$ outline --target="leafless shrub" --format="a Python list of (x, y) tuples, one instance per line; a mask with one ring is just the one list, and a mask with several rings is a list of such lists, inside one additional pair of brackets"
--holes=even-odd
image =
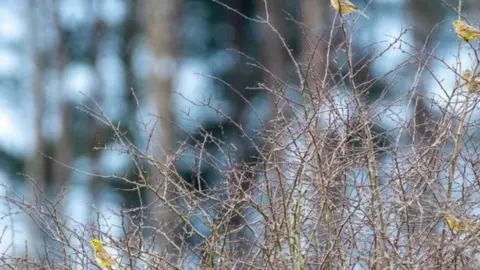
[[(64, 189), (52, 202), (33, 178), (26, 177), (35, 192), (33, 196), (25, 197), (8, 188), (1, 201), (17, 208), (1, 215), (2, 219), (21, 213), (27, 214), (45, 234), (45, 244), (40, 247), (23, 246), (26, 255), (33, 248), (39, 257), (0, 254), (1, 269), (92, 269), (96, 267), (88, 242), (92, 237), (101, 238), (122, 267), (126, 269), (175, 269), (194, 267), (205, 269), (353, 269), (358, 267), (372, 269), (478, 269), (478, 231), (454, 233), (443, 222), (442, 215), (448, 211), (475, 219), (472, 212), (478, 208), (478, 157), (476, 141), (477, 123), (470, 118), (478, 102), (477, 94), (466, 91), (460, 80), (460, 67), (453, 67), (433, 53), (416, 48), (403, 39), (409, 29), (394, 38), (384, 51), (370, 53), (368, 59), (358, 59), (351, 39), (351, 18), (337, 17), (340, 23), (332, 26), (330, 34), (318, 36), (311, 43), (327, 43), (327, 52), (318, 52), (314, 46), (302, 52), (306, 60), (296, 57), (285, 40), (272, 25), (268, 17), (250, 18), (234, 10), (229, 10), (261, 25), (266, 25), (276, 34), (295, 71), (294, 83), (277, 77), (255, 60), (243, 55), (248, 63), (274, 78), (270, 84), (260, 84), (251, 88), (268, 93), (270, 111), (268, 117), (261, 117), (249, 102), (259, 128), (247, 130), (210, 103), (192, 104), (213, 110), (238, 130), (231, 138), (214, 137), (206, 131), (197, 136), (189, 135), (166, 152), (165, 162), (159, 162), (145, 149), (138, 147), (117, 124), (108, 119), (100, 106), (92, 100), (93, 107), (78, 108), (112, 129), (118, 149), (96, 148), (130, 155), (135, 172), (134, 176), (92, 174), (73, 167), (69, 169), (89, 175), (99, 180), (115, 180), (129, 186), (128, 190), (143, 198), (142, 192), (151, 193), (154, 199), (137, 207), (97, 211), (97, 218), (89, 223), (79, 223), (61, 210), (68, 189)], [(385, 83), (385, 92), (391, 91), (405, 69), (417, 69), (417, 76), (402, 82), (410, 88), (389, 103), (367, 102), (366, 95), (372, 85), (381, 81)], [(400, 50), (410, 58), (383, 76), (376, 78), (359, 78), (364, 70), (377, 61), (389, 50)], [(425, 75), (431, 75), (445, 94), (446, 100), (439, 101), (416, 91)], [(444, 66), (456, 81), (454, 88), (445, 85), (429, 68), (431, 61)], [(184, 158), (195, 161), (187, 165), (192, 174), (188, 180), (176, 169)], [(478, 49), (461, 43), (459, 50), (471, 50), (473, 69), (478, 71)], [(410, 120), (400, 115), (397, 108), (406, 104), (418, 114)], [(106, 213), (119, 219), (120, 227), (100, 228), (108, 218)], [(219, 181), (207, 184), (202, 174), (207, 166)], [(380, 118), (387, 116), (397, 121), (394, 128), (383, 127)], [(301, 103), (289, 98), (285, 93), (286, 88), (293, 89), (300, 97)], [(151, 219), (160, 216), (166, 208), (174, 214), (170, 220)], [(153, 131), (148, 122), (139, 122), (145, 129), (145, 137), (150, 138)], [(303, 34), (313, 30), (298, 22), (297, 26)], [(229, 85), (218, 78), (204, 75), (217, 83)], [(334, 32), (340, 34), (342, 42), (334, 43)], [(434, 110), (439, 113), (428, 118), (423, 114)], [(332, 61), (338, 61), (335, 70), (326, 65)], [(335, 55), (345, 55), (345, 62), (335, 59)], [(245, 163), (245, 153), (256, 156)], [(319, 61), (315, 54), (322, 54), (326, 62)], [(149, 148), (157, 147), (153, 141), (149, 141)], [(324, 76), (315, 72), (323, 68)], [(238, 146), (251, 147), (251, 152)], [(431, 108), (419, 108), (428, 103)]]

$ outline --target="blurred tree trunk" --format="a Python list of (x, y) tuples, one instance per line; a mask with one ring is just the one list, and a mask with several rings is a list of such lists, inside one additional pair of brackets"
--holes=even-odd
[[(328, 58), (334, 58), (328, 54), (328, 46), (334, 42), (334, 36), (330, 37), (330, 30), (334, 25), (329, 14), (330, 2), (326, 0), (304, 0), (302, 7), (303, 21), (306, 27), (302, 31), (302, 47), (303, 60), (306, 66), (304, 70), (307, 87), (306, 92), (308, 103), (304, 104), (307, 108), (309, 117), (318, 110), (318, 106), (331, 108), (328, 126), (314, 124), (309, 127), (314, 135), (313, 142), (319, 154), (317, 155), (315, 175), (311, 176), (313, 180), (311, 189), (315, 189), (312, 193), (317, 193), (309, 207), (313, 209), (317, 216), (311, 217), (320, 219), (316, 235), (318, 246), (312, 250), (317, 250), (317, 254), (309, 254), (316, 258), (309, 258), (317, 263), (323, 263), (323, 268), (327, 269), (334, 268), (336, 260), (332, 258), (338, 258), (337, 250), (332, 247), (342, 248), (335, 238), (338, 234), (339, 223), (342, 219), (342, 206), (345, 200), (344, 191), (346, 184), (346, 175), (345, 164), (331, 157), (346, 155), (346, 145), (339, 147), (339, 143), (345, 135), (338, 130), (335, 123), (343, 121), (334, 113), (334, 107), (329, 86), (329, 70), (331, 63)], [(318, 115), (312, 115), (316, 118), (325, 117)], [(337, 53), (331, 49), (330, 54)], [(339, 154), (333, 151), (343, 151)], [(331, 252), (326, 252), (331, 248)]]
[[(286, 87), (284, 80), (286, 80), (285, 56), (287, 48), (284, 47), (279, 36), (286, 39), (285, 22), (286, 3), (285, 0), (268, 0), (268, 16), (267, 16), (265, 8), (264, 0), (257, 0), (257, 8), (260, 12), (260, 16), (266, 19), (268, 17), (270, 21), (271, 26), (265, 23), (261, 25), (260, 55), (260, 59), (266, 70), (264, 73), (266, 87), (271, 91), (276, 91), (276, 94), (283, 95), (285, 91)], [(276, 105), (277, 100), (273, 94), (273, 105)]]
[(329, 28), (334, 24), (330, 22), (329, 9), (331, 3), (327, 0), (304, 0), (301, 8), (302, 20), (306, 27), (299, 30), (302, 32), (301, 40), (303, 60), (307, 66), (305, 71), (305, 75), (308, 85), (308, 89), (311, 94), (324, 92), (325, 85), (323, 83), (323, 79), (328, 70), (327, 61), (328, 39), (329, 35), (323, 33), (328, 33)]
[[(160, 209), (155, 209), (150, 218), (158, 225), (160, 230), (166, 229), (167, 237), (173, 237), (171, 235), (175, 221), (175, 216), (163, 200), (171, 200), (173, 188), (168, 175), (169, 166), (164, 167), (167, 156), (174, 147), (173, 133), (172, 100), (172, 80), (175, 73), (179, 43), (177, 34), (179, 30), (180, 21), (179, 18), (182, 1), (158, 0), (146, 0), (144, 6), (146, 14), (146, 33), (152, 54), (148, 84), (148, 97), (149, 107), (157, 118), (152, 138), (149, 144), (154, 157), (164, 170), (161, 172), (153, 172), (148, 184), (157, 190), (156, 194), (149, 192), (150, 201), (158, 202)], [(157, 243), (159, 248), (164, 248), (169, 245), (168, 240), (163, 237)]]
[[(86, 154), (92, 162), (91, 172), (95, 174), (102, 174), (102, 168), (99, 167), (99, 156), (102, 151), (109, 151), (107, 150), (97, 150), (104, 145), (102, 142), (106, 142), (110, 140), (109, 136), (111, 128), (102, 124), (96, 119), (93, 117), (85, 115), (85, 142)], [(106, 27), (100, 18), (96, 18), (91, 29), (88, 30), (94, 32), (90, 37), (88, 50), (83, 58), (90, 64), (95, 67), (100, 62), (104, 56), (101, 47), (106, 42), (105, 38), (107, 33)], [(103, 192), (103, 188), (109, 184), (96, 177), (91, 177), (91, 188), (95, 203), (101, 203), (104, 199)], [(99, 73), (100, 72), (97, 68), (95, 71), (97, 75), (96, 77), (98, 85), (93, 95), (89, 97), (102, 106), (104, 106), (103, 100), (104, 96), (102, 92), (105, 90), (105, 83)], [(92, 101), (86, 101), (86, 105), (96, 110), (98, 110)], [(93, 6), (89, 6), (93, 15), (94, 12)]]
[[(71, 117), (72, 117), (71, 107), (65, 99), (65, 92), (61, 83), (56, 89), (58, 112), (60, 116), (60, 121), (59, 125), (60, 129), (60, 135), (58, 143), (53, 148), (52, 177), (50, 193), (57, 195), (61, 188), (69, 179), (71, 170), (64, 165), (71, 166), (73, 159), (73, 152), (71, 140), (72, 133), (71, 131), (72, 121)], [(55, 29), (59, 39), (55, 52), (53, 67), (57, 70), (58, 74), (62, 74), (69, 60), (65, 47), (67, 40), (59, 24), (57, 10), (54, 10), (55, 24)]]
[[(42, 10), (43, 5), (36, 1), (29, 1), (28, 17), (30, 18), (30, 27), (31, 32), (30, 39), (30, 48), (32, 60), (31, 74), (32, 82), (31, 88), (33, 93), (33, 125), (34, 134), (32, 152), (26, 160), (26, 173), (31, 179), (26, 181), (26, 193), (30, 195), (26, 197), (32, 199), (39, 208), (43, 207), (42, 204), (45, 194), (42, 193), (45, 187), (46, 172), (45, 167), (46, 164), (45, 159), (42, 155), (44, 151), (43, 129), (44, 105), (44, 91), (42, 78), (44, 74), (44, 55), (39, 49), (37, 45), (41, 41), (38, 36), (38, 25), (42, 18), (36, 15), (40, 14), (34, 11), (38, 9)], [(32, 253), (41, 241), (42, 234), (35, 222), (31, 220), (30, 228), (30, 239), (27, 244), (31, 253), (27, 256), (36, 256), (41, 255), (36, 252)], [(35, 212), (27, 212), (35, 219), (39, 218)]]
[[(439, 206), (434, 203), (437, 201), (434, 188), (439, 185), (437, 181), (427, 184), (434, 179), (438, 179), (438, 175), (432, 172), (440, 171), (437, 160), (439, 154), (438, 149), (430, 149), (428, 148), (444, 128), (435, 127), (434, 120), (429, 110), (429, 102), (424, 97), (429, 94), (427, 89), (423, 88), (425, 79), (429, 76), (428, 61), (429, 56), (433, 47), (437, 42), (436, 34), (439, 30), (434, 28), (437, 23), (442, 21), (443, 17), (440, 9), (431, 9), (431, 1), (427, 0), (409, 0), (407, 4), (408, 12), (411, 16), (413, 20), (413, 24), (417, 26), (413, 28), (414, 44), (419, 57), (420, 61), (416, 62), (416, 68), (412, 68), (413, 73), (408, 75), (412, 78), (417, 76), (416, 72), (422, 72), (419, 76), (414, 95), (413, 110), (414, 112), (412, 129), (413, 135), (411, 139), (418, 153), (424, 153), (427, 151), (426, 160), (420, 160), (426, 167), (424, 174), (430, 179), (424, 179), (422, 175), (414, 178), (412, 183), (408, 183), (413, 188), (411, 192), (418, 193), (410, 196), (415, 197), (419, 196), (419, 202), (423, 208), (420, 209), (410, 208), (404, 221), (410, 221), (406, 225), (407, 241), (406, 246), (417, 246), (424, 243), (415, 243), (414, 234), (423, 232), (435, 217)], [(413, 155), (415, 159), (422, 159), (417, 155)], [(413, 160), (412, 164), (418, 163), (418, 160)], [(436, 258), (442, 261), (442, 258)], [(439, 243), (431, 243), (435, 245)]]
[[(33, 92), (34, 114), (34, 149), (33, 156), (29, 157), (27, 163), (27, 174), (33, 178), (38, 182), (39, 187), (43, 187), (45, 183), (45, 161), (41, 154), (43, 152), (44, 144), (42, 132), (43, 127), (44, 105), (44, 95), (43, 82), (42, 78), (44, 74), (43, 54), (38, 49), (36, 45), (39, 41), (37, 37), (36, 18), (35, 14), (32, 10), (32, 20), (32, 24), (30, 29), (34, 32), (31, 36), (32, 40), (32, 56), (33, 60), (32, 73), (33, 83), (32, 87)], [(30, 2), (32, 9), (36, 8), (35, 3)]]
[[(274, 128), (272, 123), (278, 121), (284, 124), (283, 111), (284, 99), (280, 97), (284, 96), (286, 88), (286, 49), (282, 43), (280, 38), (286, 38), (285, 32), (286, 0), (255, 0), (257, 14), (264, 19), (269, 19), (268, 24), (264, 23), (260, 25), (260, 34), (259, 61), (265, 70), (260, 70), (263, 76), (262, 87), (269, 96), (268, 105), (270, 112), (267, 119), (263, 119), (264, 123), (265, 132), (269, 133)], [(245, 262), (250, 264), (257, 252), (257, 246), (250, 243), (263, 240), (253, 238), (263, 234), (263, 225), (259, 225), (258, 218), (255, 214), (249, 214), (244, 216), (232, 218), (230, 226), (233, 228), (238, 228), (248, 222), (248, 229), (241, 230), (233, 236), (232, 242), (236, 243), (233, 251), (235, 264), (235, 269), (243, 269)], [(245, 80), (251, 78), (243, 71), (243, 79), (239, 76), (235, 76), (235, 82), (240, 92), (244, 93), (246, 84)], [(256, 184), (251, 182), (256, 180), (255, 175), (251, 175), (245, 179), (241, 186), (244, 192), (252, 192), (251, 187)], [(236, 104), (244, 104), (237, 108), (237, 115), (241, 115), (244, 110), (250, 110), (246, 106), (244, 99), (233, 99)], [(237, 21), (235, 29), (239, 32), (243, 27), (239, 23), (245, 23), (245, 19), (241, 19), (241, 21)], [(237, 39), (237, 46), (244, 50), (246, 49), (244, 41)], [(262, 150), (267, 154), (275, 146), (271, 143)], [(253, 196), (267, 197), (266, 189)], [(238, 70), (244, 70), (240, 66)], [(235, 8), (239, 8), (237, 3)], [(276, 118), (280, 116), (282, 120)], [(243, 158), (247, 160), (248, 156)], [(238, 17), (234, 15), (231, 17)]]
[[(66, 62), (63, 52), (62, 41), (57, 42), (58, 48), (46, 48), (39, 37), (38, 33), (44, 30), (40, 28), (48, 24), (43, 19), (50, 15), (54, 17), (54, 25), (57, 35), (61, 33), (58, 23), (55, 3), (48, 3), (44, 1), (34, 1), (29, 1), (31, 23), (30, 28), (32, 32), (30, 36), (32, 40), (32, 54), (33, 62), (32, 73), (33, 83), (34, 121), (35, 130), (33, 155), (27, 159), (26, 172), (35, 182), (36, 184), (28, 182), (29, 189), (27, 191), (38, 206), (38, 212), (28, 211), (36, 221), (30, 224), (32, 236), (29, 245), (29, 251), (35, 253), (35, 256), (51, 256), (51, 254), (41, 254), (45, 249), (37, 249), (43, 243), (47, 243), (51, 246), (57, 244), (49, 237), (45, 236), (39, 227), (45, 223), (45, 217), (38, 216), (49, 212), (44, 210), (52, 206), (46, 200), (54, 201), (59, 198), (59, 186), (67, 180), (70, 169), (54, 161), (61, 162), (65, 164), (70, 164), (70, 159), (68, 154), (70, 150), (69, 132), (65, 132), (71, 124), (67, 120), (69, 115), (65, 108), (66, 104), (60, 103), (61, 109), (58, 110), (62, 119), (60, 124), (61, 132), (61, 139), (60, 144), (51, 150), (44, 142), (43, 134), (45, 102), (46, 93), (43, 80), (46, 68), (57, 68), (61, 71)], [(56, 97), (61, 103), (63, 94), (59, 86)], [(47, 233), (54, 234), (58, 232), (46, 230)], [(45, 158), (44, 154), (47, 155), (55, 161)], [(54, 256), (49, 258), (55, 260), (59, 258)], [(51, 219), (60, 218), (60, 216), (50, 217)], [(60, 212), (54, 212), (61, 215)], [(53, 172), (48, 169), (52, 168)], [(42, 47), (43, 51), (39, 51)]]
[[(240, 123), (241, 114), (247, 109), (247, 103), (245, 99), (250, 100), (255, 93), (246, 89), (248, 83), (252, 81), (256, 73), (254, 73), (252, 68), (248, 67), (243, 61), (239, 61), (236, 65), (223, 76), (222, 79), (230, 84), (237, 92), (234, 92), (229, 89), (226, 89), (228, 98), (234, 106), (234, 110), (231, 117), (235, 123)], [(250, 22), (237, 14), (233, 12), (225, 10), (224, 19), (228, 25), (232, 26), (235, 32), (234, 33), (231, 47), (239, 52), (255, 58), (256, 54), (255, 42), (249, 35), (247, 28)], [(222, 0), (221, 3), (232, 9), (237, 11), (246, 16), (251, 16), (254, 11), (254, 0), (244, 0), (240, 1), (234, 0)]]
[[(287, 68), (288, 64), (286, 60), (286, 50), (291, 48), (285, 48), (280, 38), (286, 39), (286, 26), (287, 6), (285, 0), (268, 0), (267, 3), (268, 10), (265, 10), (265, 4), (264, 0), (256, 0), (259, 16), (265, 19), (269, 18), (268, 24), (264, 23), (260, 25), (260, 62), (266, 70), (262, 70), (264, 89), (269, 94), (269, 105), (270, 111), (268, 117), (264, 123), (266, 132), (274, 131), (276, 124), (281, 126), (285, 124), (285, 115), (288, 115), (290, 111), (288, 107), (285, 103), (285, 95), (288, 88)], [(270, 145), (263, 151), (268, 152), (274, 145)]]
[[(434, 44), (436, 44), (435, 34), (434, 29), (435, 24), (442, 20), (442, 16), (430, 8), (431, 1), (426, 0), (409, 0), (408, 5), (408, 11), (412, 16), (416, 26), (412, 29), (413, 33), (415, 48), (419, 52), (421, 59), (426, 60), (422, 63), (417, 63), (423, 70), (421, 77), (418, 81), (422, 82), (425, 77), (427, 70), (422, 67), (426, 62), (428, 66), (428, 54)], [(427, 146), (430, 143), (432, 127), (428, 126), (430, 115), (427, 102), (424, 98), (425, 94), (427, 94), (426, 89), (419, 87), (417, 89), (416, 98), (417, 102), (414, 108), (414, 116), (415, 124), (413, 127), (415, 130), (414, 134), (419, 135), (412, 138), (412, 139), (415, 144), (421, 144), (426, 143)], [(416, 74), (411, 74), (412, 78)], [(419, 69), (411, 69), (416, 71)], [(420, 83), (419, 85), (424, 85)]]

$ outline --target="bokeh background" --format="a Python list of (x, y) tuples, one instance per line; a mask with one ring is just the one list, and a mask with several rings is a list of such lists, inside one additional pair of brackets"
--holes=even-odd
[[(205, 131), (240, 148), (235, 159), (247, 163), (256, 155), (254, 144), (263, 145), (261, 139), (251, 141), (240, 139), (243, 131), (254, 138), (260, 124), (252, 112), (267, 120), (270, 115), (271, 98), (259, 85), (284, 88), (292, 99), (299, 100), (293, 64), (277, 35), (262, 23), (257, 22), (258, 16), (265, 17), (265, 3), (259, 0), (1, 0), (0, 5), (0, 180), (2, 187), (0, 228), (6, 228), (0, 246), (0, 252), (22, 254), (26, 241), (40, 236), (29, 216), (7, 198), (34, 199), (32, 184), (38, 185), (52, 202), (58, 199), (68, 224), (84, 224), (97, 219), (96, 211), (103, 212), (102, 225), (113, 234), (122, 235), (122, 231), (110, 224), (120, 224), (120, 218), (108, 210), (139, 205), (144, 193), (127, 190), (132, 187), (121, 181), (97, 175), (121, 175), (133, 180), (137, 177), (131, 156), (116, 150), (121, 149), (110, 128), (87, 112), (86, 107), (99, 109), (140, 148), (160, 156), (148, 142), (153, 136), (157, 146), (174, 149), (176, 144)], [(446, 99), (445, 89), (453, 88), (456, 78), (448, 66), (455, 67), (458, 44), (450, 23), (456, 18), (458, 2), (450, 0), (352, 0), (369, 15), (370, 20), (354, 16), (353, 47), (355, 62), (383, 53), (355, 78), (359, 82), (380, 78), (368, 91), (367, 100), (381, 111), (390, 106), (389, 112), (379, 115), (378, 132), (395, 132), (402, 129), (398, 123), (425, 123), (439, 113), (434, 103), (442, 104)], [(295, 57), (301, 62), (312, 49), (305, 49), (315, 36), (327, 38), (336, 18), (327, 0), (267, 0), (270, 18)], [(418, 65), (412, 61), (412, 55), (427, 62), (435, 76), (424, 74), (414, 88), (424, 104), (422, 112), (416, 112), (408, 101), (391, 103), (410, 89), (418, 77)], [(186, 182), (196, 178), (194, 155), (186, 155), (175, 166)], [(469, 22), (478, 26), (480, 1), (463, 1), (463, 14)], [(345, 75), (342, 52), (337, 50), (327, 70), (332, 74)], [(202, 164), (201, 177), (207, 186), (222, 177), (215, 169)], [(329, 46), (336, 49), (342, 41), (341, 35), (334, 35), (331, 45), (321, 41), (317, 49), (320, 54)], [(281, 85), (273, 83), (269, 74), (257, 67), (261, 65), (289, 84)], [(471, 64), (471, 56), (466, 50), (461, 53), (462, 65)], [(383, 51), (400, 35), (403, 42)], [(348, 84), (334, 91), (348, 91)], [(231, 121), (242, 124), (241, 132)], [(399, 65), (410, 66), (394, 72)], [(155, 126), (161, 132), (152, 132)]]

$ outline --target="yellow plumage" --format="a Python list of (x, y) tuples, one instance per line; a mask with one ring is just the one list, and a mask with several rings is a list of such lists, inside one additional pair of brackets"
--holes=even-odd
[(448, 214), (444, 216), (444, 218), (448, 225), (453, 231), (457, 233), (458, 232), (469, 231), (473, 229), (474, 227), (474, 223), (466, 219), (461, 219), (454, 216), (450, 214)]
[(480, 35), (480, 30), (474, 27), (469, 25), (461, 20), (455, 20), (453, 23), (454, 29), (458, 37), (466, 41), (471, 41), (477, 39)]
[(341, 15), (345, 15), (349, 14), (353, 12), (357, 12), (361, 15), (367, 18), (369, 18), (366, 14), (362, 13), (353, 3), (348, 0), (330, 0), (331, 4), (335, 10), (337, 10)]
[(95, 238), (90, 241), (90, 243), (93, 248), (94, 252), (94, 256), (97, 263), (101, 268), (107, 270), (111, 270), (115, 268), (112, 268), (115, 263), (111, 256), (108, 253), (105, 249), (102, 242), (98, 239)]

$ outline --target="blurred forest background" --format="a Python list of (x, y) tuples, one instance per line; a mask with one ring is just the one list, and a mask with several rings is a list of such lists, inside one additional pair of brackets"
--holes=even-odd
[[(269, 89), (281, 89), (292, 102), (302, 103), (294, 57), (305, 71), (309, 62), (320, 63), (311, 67), (319, 80), (327, 73), (329, 90), (340, 105), (345, 100), (352, 82), (337, 83), (349, 77), (344, 51), (338, 50), (344, 39), (337, 27), (340, 22), (328, 0), (14, 0), (1, 0), (0, 5), (0, 175), (1, 190), (0, 229), (4, 229), (0, 245), (0, 253), (21, 256), (27, 251), (34, 257), (42, 258), (55, 243), (51, 240), (50, 220), (40, 217), (54, 208), (66, 227), (81, 228), (88, 224), (109, 235), (122, 238), (126, 233), (122, 228), (124, 220), (118, 213), (123, 209), (133, 225), (146, 215), (162, 215), (162, 212), (140, 213), (139, 207), (152, 201), (145, 188), (138, 189), (136, 183), (147, 180), (137, 168), (147, 171), (148, 163), (131, 154), (141, 150), (162, 163), (172, 162), (177, 174), (195, 190), (204, 190), (222, 181), (225, 153), (212, 138), (219, 138), (223, 147), (231, 149), (228, 159), (239, 166), (252, 167), (267, 144), (261, 125), (275, 115), (277, 102)], [(369, 16), (370, 20), (355, 15), (347, 17), (353, 26), (351, 48), (357, 86), (368, 83), (364, 101), (378, 111), (372, 132), (400, 138), (407, 145), (428, 136), (427, 123), (439, 118), (441, 110), (431, 104), (443, 104), (449, 95), (443, 90), (453, 88), (457, 77), (446, 65), (454, 66), (457, 60), (457, 38), (452, 32), (451, 22), (457, 18), (458, 0), (351, 0)], [(479, 26), (480, 0), (463, 1), (462, 8), (470, 23)], [(246, 170), (241, 187), (256, 185), (252, 170)], [(208, 230), (200, 220), (191, 219), (192, 226), (208, 235)], [(129, 152), (124, 141), (119, 141), (117, 131), (138, 150)], [(264, 17), (268, 6), (269, 19), (276, 32), (259, 20)], [(472, 62), (470, 52), (462, 52), (460, 57), (465, 65)], [(389, 140), (377, 140), (378, 149), (388, 148)], [(414, 101), (399, 98), (414, 89)], [(197, 236), (186, 236), (191, 245), (202, 241)], [(167, 157), (179, 149), (184, 149), (173, 162)], [(416, 67), (423, 61), (427, 63), (428, 74)], [(390, 158), (379, 150), (379, 158), (387, 163)], [(469, 121), (476, 122), (479, 115), (475, 112)], [(194, 265), (201, 259), (197, 256), (189, 262)], [(196, 146), (205, 141), (201, 152)], [(330, 60), (324, 64), (328, 50)], [(473, 144), (479, 143), (473, 133)]]

